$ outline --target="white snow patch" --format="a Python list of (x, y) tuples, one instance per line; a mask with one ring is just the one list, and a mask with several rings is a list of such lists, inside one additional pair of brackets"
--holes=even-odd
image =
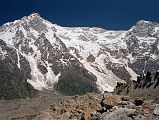
[(42, 89), (47, 87), (46, 86), (45, 79), (43, 75), (39, 70), (37, 66), (36, 60), (35, 60), (33, 56), (26, 56), (26, 58), (28, 61), (30, 65), (31, 69), (31, 80), (27, 79), (29, 80), (27, 80), (29, 84), (30, 83), (35, 89), (40, 90), (44, 90)]
[(155, 29), (154, 27), (155, 33), (159, 32), (159, 27), (155, 27)]
[(20, 70), (20, 59), (19, 52), (20, 51), (16, 50), (17, 55), (18, 63), (17, 65)]
[(114, 87), (110, 86), (107, 81), (106, 82), (107, 76), (106, 75), (102, 73), (97, 71), (97, 70), (94, 69), (96, 68), (91, 67), (90, 63), (83, 61), (81, 61), (86, 69), (96, 76), (97, 78), (97, 82), (96, 83), (98, 87), (98, 88), (102, 93), (106, 91), (110, 92), (114, 91)]
[[(59, 76), (62, 74), (60, 73), (56, 76), (52, 70), (49, 65), (50, 65), (47, 61), (43, 62), (45, 61), (41, 61), (41, 54), (40, 50), (37, 50), (37, 47), (33, 44), (29, 43), (31, 44), (30, 47), (32, 47), (32, 48), (34, 52), (34, 54), (30, 55), (25, 55), (23, 52), (23, 54), (26, 58), (30, 65), (31, 69), (31, 79), (26, 80), (29, 82), (27, 83), (30, 83), (35, 89), (39, 90), (43, 90), (44, 88), (47, 89), (53, 89), (54, 84), (58, 82), (59, 78)], [(48, 72), (47, 73), (43, 75), (39, 70), (37, 66), (37, 63), (39, 62), (44, 65), (47, 69)], [(34, 56), (34, 55), (36, 55), (35, 59)]]
[(71, 50), (68, 52), (72, 55), (76, 58), (77, 58), (77, 56), (75, 52), (75, 50)]
[(36, 59), (32, 56), (26, 56), (26, 58), (29, 62), (31, 69), (31, 79), (26, 80), (29, 82), (27, 83), (30, 83), (35, 89), (39, 90), (43, 90), (44, 88), (47, 89), (53, 89), (53, 86), (58, 82), (59, 78), (61, 75), (61, 73), (60, 73), (57, 75), (55, 75), (51, 68), (50, 68), (48, 63), (46, 61), (47, 70), (48, 72), (44, 75), (40, 72), (37, 66), (37, 64)]
[(38, 32), (30, 27), (30, 31), (37, 39), (39, 35), (39, 33)]
[(2, 50), (1, 45), (0, 47), (0, 59), (3, 60), (4, 60), (7, 54), (7, 52)]
[(15, 36), (15, 30), (14, 32), (6, 31), (1, 33), (0, 34), (0, 39), (4, 40), (8, 45), (14, 46), (12, 38)]
[(155, 54), (151, 54), (150, 57), (155, 60), (156, 58), (157, 60), (157, 56)]
[(148, 37), (150, 36), (146, 37), (140, 37), (136, 36), (136, 37), (138, 40), (139, 44), (143, 43), (144, 42), (148, 44), (148, 45), (152, 45), (156, 40), (156, 38), (154, 37)]
[(56, 42), (56, 39), (54, 38), (54, 34), (53, 30), (48, 29), (48, 32), (45, 33), (45, 36), (49, 41), (52, 45)]
[(129, 72), (131, 76), (131, 80), (137, 80), (137, 76), (139, 76), (129, 67), (127, 66), (129, 65), (125, 66), (125, 69)]
[(59, 78), (61, 75), (61, 73), (60, 73), (56, 76), (52, 70), (52, 69), (49, 65), (47, 61), (45, 61), (47, 67), (47, 71), (49, 71), (45, 74), (46, 80), (47, 88), (53, 88), (53, 84), (54, 86), (57, 82), (58, 83)]
[(22, 27), (20, 27), (20, 29), (23, 33), (25, 38), (26, 36), (27, 38), (27, 31)]
[(134, 59), (132, 56), (132, 53), (127, 56), (127, 57), (130, 61), (130, 63), (133, 63)]

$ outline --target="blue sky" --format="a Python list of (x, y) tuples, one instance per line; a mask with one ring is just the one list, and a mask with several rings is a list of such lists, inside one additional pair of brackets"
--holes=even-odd
[(152, 21), (159, 22), (159, 0), (1, 0), (0, 15), (0, 23), (1, 25), (9, 21), (13, 21), (20, 18), (24, 16), (26, 16), (34, 12), (35, 12), (39, 13), (42, 17), (50, 21), (50, 22), (58, 24), (64, 26), (80, 26), (101, 27), (106, 29), (123, 30), (129, 29), (132, 26), (139, 20), (143, 19)]

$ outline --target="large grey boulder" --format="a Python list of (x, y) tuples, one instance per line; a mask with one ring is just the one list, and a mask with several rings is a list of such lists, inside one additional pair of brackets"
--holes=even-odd
[(158, 116), (159, 114), (159, 104), (156, 104), (156, 106), (153, 113), (155, 113), (153, 114)]
[(110, 113), (106, 113), (102, 114), (101, 118), (99, 119), (104, 120), (132, 120), (132, 118), (128, 116), (132, 116), (134, 114), (135, 110), (135, 109), (121, 108), (118, 109)]

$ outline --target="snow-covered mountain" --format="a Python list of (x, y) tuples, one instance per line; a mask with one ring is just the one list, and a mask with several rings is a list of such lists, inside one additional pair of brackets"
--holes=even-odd
[[(159, 24), (148, 21), (144, 21), (142, 20), (136, 23), (130, 30), (126, 31), (120, 31), (106, 30), (101, 28), (77, 27), (62, 27), (58, 25), (50, 23), (50, 22), (44, 19), (37, 13), (34, 13), (29, 16), (23, 17), (22, 19), (11, 22), (5, 24), (0, 27), (0, 40), (4, 44), (0, 43), (0, 54), (1, 62), (9, 57), (17, 65), (12, 67), (17, 67), (20, 71), (24, 66), (28, 69), (24, 70), (28, 73), (21, 73), (26, 78), (27, 82), (31, 84), (34, 88), (38, 90), (49, 89), (55, 89), (61, 92), (65, 93), (74, 92), (70, 94), (75, 94), (83, 92), (96, 91), (100, 90), (101, 92), (108, 91), (113, 91), (116, 85), (117, 81), (123, 81), (136, 80), (137, 75), (143, 74), (147, 71), (156, 71), (159, 67)], [(24, 59), (28, 64), (23, 63)]]

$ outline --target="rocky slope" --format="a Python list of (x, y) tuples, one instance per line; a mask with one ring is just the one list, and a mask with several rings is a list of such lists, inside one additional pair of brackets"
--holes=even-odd
[(38, 91), (33, 88), (27, 81), (27, 77), (28, 79), (30, 76), (29, 72), (31, 71), (28, 64), (29, 64), (27, 60), (22, 56), (18, 56), (21, 58), (21, 68), (20, 70), (15, 62), (17, 60), (15, 59), (17, 54), (16, 51), (12, 48), (7, 46), (7, 45), (4, 41), (0, 40), (0, 76), (0, 99), (20, 99), (28, 97), (35, 97), (38, 95)]
[(159, 116), (158, 111), (159, 113), (158, 105), (155, 101), (151, 100), (144, 101), (144, 100), (137, 98), (139, 99), (131, 99), (127, 96), (125, 96), (113, 95), (109, 93), (103, 94), (104, 95), (98, 94), (89, 93), (82, 96), (76, 96), (75, 98), (67, 100), (54, 104), (53, 104), (46, 110), (42, 112), (32, 120), (158, 120)]
[(133, 81), (126, 83), (128, 84), (118, 83), (114, 92), (114, 93), (122, 95), (127, 95), (133, 98), (135, 98), (139, 97), (145, 99), (153, 99), (157, 101), (159, 101), (159, 72), (147, 72), (145, 76), (143, 75), (144, 76), (139, 76), (137, 79), (137, 81)]
[(26, 81), (38, 90), (48, 89), (49, 90), (56, 90), (67, 95), (82, 94), (88, 92), (102, 92), (106, 91), (113, 92), (117, 82), (122, 81), (136, 80), (137, 76), (141, 74), (144, 74), (148, 71), (157, 71), (159, 64), (159, 24), (147, 21), (139, 21), (129, 31), (119, 31), (105, 30), (100, 28), (78, 27), (63, 27), (49, 22), (36, 13), (35, 13), (18, 20), (5, 24), (0, 27), (0, 62), (2, 65), (9, 66), (8, 71), (11, 69), (13, 76), (10, 76), (11, 80), (6, 78), (6, 76), (3, 72), (6, 68), (1, 66), (1, 72), (0, 80), (8, 82), (4, 91), (1, 86), (0, 88), (1, 94), (7, 95), (9, 91), (11, 84), (18, 84), (16, 89), (22, 90), (21, 86), (26, 87)]

